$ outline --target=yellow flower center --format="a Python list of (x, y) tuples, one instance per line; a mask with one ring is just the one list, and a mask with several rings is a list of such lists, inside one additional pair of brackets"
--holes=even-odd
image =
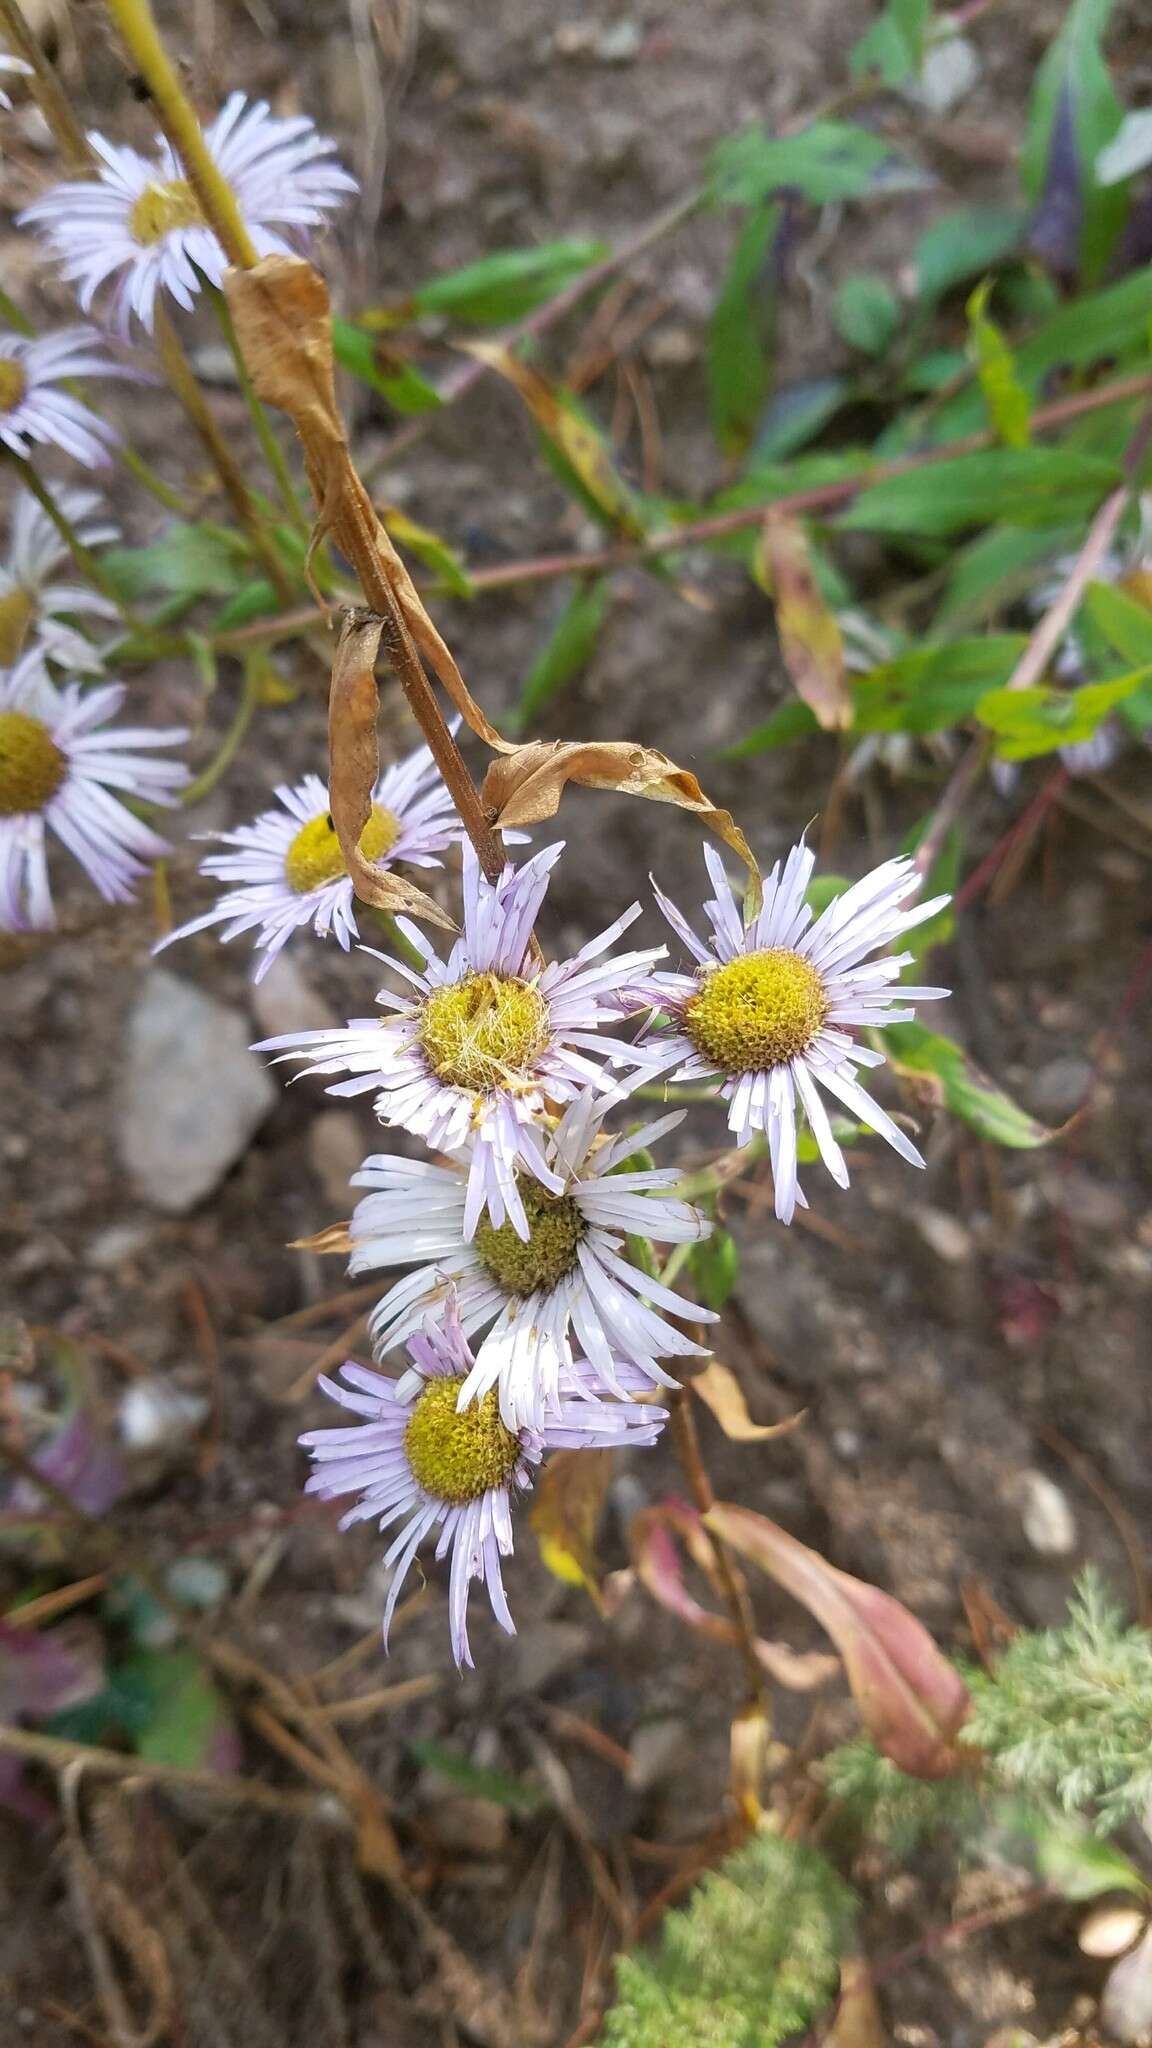
[[(302, 895), (344, 877), (347, 869), (330, 814), (321, 814), (300, 829), (290, 844), (285, 859), (285, 875), (294, 893)], [(377, 861), (390, 851), (400, 835), (400, 824), (392, 812), (375, 804), (359, 839), (359, 850), (367, 861)]]
[(41, 721), (21, 711), (0, 711), (0, 818), (41, 811), (58, 789), (67, 771), (67, 759)]
[(523, 1074), (548, 1042), (549, 1018), (547, 1003), (534, 986), (516, 977), (504, 977), (489, 971), (472, 973), (458, 983), (435, 989), (425, 1003), (418, 1036), (432, 1073), (445, 1084), (478, 1093), (490, 1091)]
[(524, 1298), (539, 1290), (550, 1291), (578, 1265), (578, 1247), (586, 1231), (586, 1222), (576, 1202), (569, 1196), (553, 1196), (538, 1183), (523, 1176), (517, 1180), (531, 1235), (527, 1244), (519, 1237), (510, 1221), (496, 1227), (486, 1220), (478, 1226), (473, 1244), (485, 1267), (507, 1293)]
[(24, 398), (27, 382), (25, 371), (20, 361), (0, 356), (0, 415), (14, 411)]
[(182, 229), (204, 226), (205, 222), (196, 194), (187, 179), (177, 179), (165, 184), (149, 184), (134, 203), (129, 216), (129, 233), (140, 246), (152, 246), (169, 233)]
[(787, 949), (772, 949), (744, 955), (705, 976), (698, 993), (686, 1003), (683, 1015), (686, 1032), (701, 1055), (714, 1062), (717, 1070), (730, 1075), (767, 1070), (800, 1055), (811, 1043), (827, 1017), (829, 1004), (824, 985), (815, 968), (799, 954)]
[(12, 666), (23, 648), (28, 630), (36, 611), (35, 601), (31, 593), (17, 585), (0, 598), (0, 668)]
[(458, 1413), (456, 1405), (464, 1377), (429, 1379), (415, 1403), (405, 1433), (405, 1450), (416, 1482), (432, 1497), (460, 1507), (489, 1491), (508, 1484), (519, 1456), (519, 1439), (501, 1422), (496, 1388)]

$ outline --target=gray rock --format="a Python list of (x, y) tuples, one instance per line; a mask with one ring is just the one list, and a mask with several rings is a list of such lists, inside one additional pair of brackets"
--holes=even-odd
[(1065, 1494), (1052, 1480), (1038, 1470), (1032, 1469), (1019, 1474), (1017, 1498), (1024, 1534), (1031, 1547), (1041, 1556), (1057, 1558), (1072, 1555), (1078, 1547), (1078, 1534), (1074, 1514)]
[(248, 1050), (249, 1026), (245, 1017), (161, 968), (150, 969), (128, 1021), (126, 1059), (120, 1094), (116, 1134), (119, 1154), (136, 1191), (152, 1206), (169, 1214), (185, 1214), (212, 1191), (242, 1154), (277, 1100), (276, 1086), (259, 1058)]
[(272, 1037), (290, 1032), (334, 1028), (341, 1021), (336, 1013), (315, 988), (292, 956), (289, 948), (278, 956), (259, 982), (251, 987), (249, 1000), (261, 1037)]

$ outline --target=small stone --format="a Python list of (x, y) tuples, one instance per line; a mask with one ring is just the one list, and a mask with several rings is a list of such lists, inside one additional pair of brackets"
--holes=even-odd
[(1078, 1545), (1077, 1527), (1072, 1509), (1063, 1491), (1042, 1472), (1031, 1470), (1021, 1474), (1017, 1484), (1017, 1497), (1024, 1534), (1032, 1548), (1042, 1556), (1065, 1557), (1073, 1553)]
[(136, 1379), (127, 1388), (120, 1403), (119, 1426), (122, 1439), (129, 1450), (142, 1454), (170, 1453), (183, 1448), (204, 1422), (209, 1412), (209, 1403), (203, 1395), (192, 1393), (159, 1376)]
[(434, 1774), (426, 1775), (420, 1786), (431, 1801), (427, 1820), (439, 1846), (455, 1853), (484, 1858), (499, 1856), (506, 1849), (509, 1829), (509, 1814), (500, 1804), (486, 1798), (444, 1793), (442, 1783), (438, 1785)]
[(1062, 1055), (1047, 1063), (1034, 1077), (1028, 1092), (1030, 1105), (1035, 1115), (1049, 1122), (1064, 1121), (1084, 1102), (1094, 1077), (1093, 1064), (1079, 1055)]
[(316, 1117), (309, 1129), (307, 1142), (310, 1162), (320, 1182), (325, 1199), (347, 1217), (360, 1192), (349, 1188), (352, 1175), (359, 1171), (370, 1148), (367, 1135), (361, 1119), (350, 1111), (329, 1111)]
[(89, 1243), (84, 1253), (85, 1264), (95, 1271), (111, 1272), (126, 1264), (146, 1248), (154, 1233), (154, 1227), (143, 1220), (112, 1225), (96, 1234)]
[(230, 349), (224, 343), (207, 343), (192, 352), (191, 360), (200, 380), (208, 385), (223, 388), (235, 388), (238, 384), (238, 374), (236, 364)]
[(249, 997), (252, 1013), (262, 1037), (270, 1037), (297, 1031), (334, 1028), (341, 1021), (303, 972), (287, 948), (279, 954), (260, 982), (253, 984)]
[(960, 1219), (946, 1211), (935, 1208), (914, 1206), (910, 1213), (912, 1222), (927, 1246), (937, 1257), (950, 1266), (965, 1265), (972, 1257), (975, 1249), (971, 1233)]
[(594, 46), (595, 55), (604, 63), (620, 64), (632, 62), (639, 55), (643, 42), (643, 29), (639, 22), (630, 18), (623, 18), (607, 27), (596, 39)]
[(163, 969), (152, 968), (128, 1020), (126, 1058), (120, 1094), (117, 1135), (119, 1154), (134, 1186), (143, 1199), (167, 1214), (186, 1214), (210, 1193), (247, 1149), (250, 1140), (277, 1101), (277, 1088), (259, 1058), (249, 1050), (249, 1026), (245, 1016)]
[(684, 1760), (687, 1736), (686, 1724), (678, 1717), (663, 1717), (644, 1722), (636, 1731), (629, 1746), (630, 1763), (627, 1778), (628, 1787), (635, 1793), (642, 1793), (672, 1776)]
[(961, 34), (953, 34), (931, 44), (927, 50), (918, 75), (898, 89), (905, 99), (929, 113), (939, 115), (948, 113), (960, 103), (979, 81), (982, 71), (980, 56), (974, 44)]
[(222, 1605), (230, 1590), (230, 1578), (226, 1567), (215, 1559), (199, 1555), (189, 1555), (175, 1559), (166, 1572), (167, 1587), (173, 1598), (181, 1604), (206, 1613)]
[(507, 1695), (539, 1696), (564, 1671), (586, 1660), (589, 1654), (592, 1638), (589, 1630), (578, 1624), (543, 1619), (517, 1637), (503, 1659), (503, 1686)]

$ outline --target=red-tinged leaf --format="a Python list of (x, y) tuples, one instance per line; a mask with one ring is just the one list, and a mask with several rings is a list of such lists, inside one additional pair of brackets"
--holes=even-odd
[(765, 1517), (733, 1504), (715, 1503), (704, 1523), (740, 1554), (752, 1559), (816, 1617), (837, 1646), (862, 1720), (880, 1751), (909, 1775), (930, 1779), (952, 1774), (959, 1767), (953, 1740), (969, 1709), (969, 1695), (963, 1681), (918, 1620), (888, 1594), (839, 1570)]
[(763, 523), (757, 561), (758, 579), (775, 601), (777, 629), (783, 658), (798, 696), (809, 706), (823, 729), (844, 729), (853, 721), (853, 699), (847, 683), (843, 645), (839, 625), (817, 586), (804, 526), (784, 513), (768, 510)]

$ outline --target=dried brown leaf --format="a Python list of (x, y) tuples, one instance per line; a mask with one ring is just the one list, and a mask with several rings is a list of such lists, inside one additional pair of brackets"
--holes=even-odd
[(755, 1423), (749, 1414), (742, 1388), (732, 1370), (714, 1358), (690, 1383), (693, 1392), (704, 1402), (729, 1438), (734, 1441), (745, 1442), (765, 1440), (788, 1434), (804, 1420), (807, 1411), (803, 1410), (778, 1423), (765, 1425)]
[(767, 1774), (771, 1749), (771, 1729), (764, 1706), (751, 1702), (737, 1712), (730, 1727), (729, 1791), (737, 1811), (749, 1828), (756, 1828), (763, 1815), (762, 1794)]
[(483, 799), (492, 824), (508, 828), (539, 823), (555, 815), (567, 784), (622, 793), (670, 804), (693, 813), (742, 859), (750, 876), (746, 907), (749, 917), (757, 912), (761, 898), (761, 879), (754, 855), (730, 812), (711, 804), (694, 774), (678, 766), (660, 751), (629, 742), (534, 742), (503, 750), (503, 757), (491, 764), (484, 783)]
[(297, 1240), (289, 1241), (286, 1248), (312, 1252), (322, 1256), (329, 1255), (349, 1256), (352, 1249), (349, 1221), (340, 1221), (331, 1224), (310, 1235)]
[(357, 897), (389, 912), (402, 912), (454, 931), (455, 924), (431, 897), (395, 873), (366, 860), (360, 849), (360, 838), (371, 812), (372, 798), (379, 776), (379, 755), (376, 729), (379, 704), (375, 667), (384, 622), (376, 614), (349, 610), (344, 617), (333, 661), (329, 703), (330, 815)]
[(887, 2048), (889, 2038), (882, 2017), (868, 1964), (862, 1956), (845, 1956), (841, 1963), (840, 1995), (832, 2025), (823, 2038), (823, 2048)]
[(853, 703), (847, 680), (840, 626), (817, 586), (805, 529), (800, 522), (777, 510), (768, 510), (763, 521), (757, 563), (759, 580), (775, 601), (777, 627), (783, 658), (796, 691), (825, 729), (842, 729), (852, 725)]

